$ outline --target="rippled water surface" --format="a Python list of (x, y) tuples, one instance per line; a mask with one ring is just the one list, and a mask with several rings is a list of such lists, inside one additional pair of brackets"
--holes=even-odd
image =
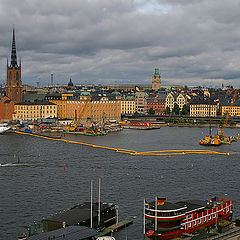
[[(143, 199), (153, 200), (155, 195), (167, 197), (168, 201), (177, 201), (185, 199), (205, 199), (216, 195), (230, 198), (236, 200), (234, 213), (235, 217), (240, 215), (239, 175), (240, 165), (240, 143), (207, 148), (223, 152), (229, 152), (231, 156), (213, 155), (150, 156), (134, 156), (118, 153), (113, 151), (27, 136), (14, 134), (1, 134), (0, 139), (0, 163), (12, 163), (17, 161), (19, 156), (21, 163), (29, 163), (29, 166), (9, 167), (0, 167), (0, 239), (17, 239), (17, 235), (25, 231), (25, 227), (61, 210), (66, 209), (76, 204), (89, 200), (89, 192), (90, 180), (94, 179), (94, 197), (97, 201), (97, 183), (99, 176), (102, 180), (102, 200), (106, 202), (112, 202), (119, 205), (120, 219), (133, 218), (135, 224), (115, 234), (116, 240), (129, 239), (133, 240), (143, 239), (142, 226)], [(190, 128), (162, 127), (161, 129), (149, 131), (127, 130), (101, 137), (65, 136), (66, 138), (98, 145), (129, 149), (139, 151), (179, 149), (207, 149), (198, 144), (198, 139), (208, 133), (208, 128)], [(226, 135), (236, 135), (239, 129), (226, 129)], [(65, 172), (63, 168), (64, 163), (66, 167)]]

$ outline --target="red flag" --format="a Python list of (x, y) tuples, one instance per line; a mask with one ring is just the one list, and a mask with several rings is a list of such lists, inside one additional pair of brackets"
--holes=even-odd
[(164, 205), (166, 198), (158, 198), (157, 201), (157, 205)]

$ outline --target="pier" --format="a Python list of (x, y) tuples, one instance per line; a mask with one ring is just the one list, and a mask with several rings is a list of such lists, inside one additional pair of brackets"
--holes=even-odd
[(131, 224), (133, 224), (133, 220), (123, 220), (121, 221), (120, 221), (117, 223), (110, 226), (106, 228), (96, 236), (95, 237), (97, 238), (103, 236), (109, 235), (112, 234), (112, 233), (117, 231), (130, 225)]

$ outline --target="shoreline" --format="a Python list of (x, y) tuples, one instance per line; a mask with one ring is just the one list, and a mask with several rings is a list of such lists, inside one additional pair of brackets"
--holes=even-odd
[[(197, 127), (199, 128), (210, 127), (210, 124), (198, 124), (182, 123), (167, 123), (167, 126), (172, 127)], [(240, 124), (239, 126), (235, 125), (226, 125), (226, 128), (240, 128)], [(218, 128), (218, 127), (222, 128), (223, 127), (218, 125), (220, 124), (211, 124), (211, 127)]]

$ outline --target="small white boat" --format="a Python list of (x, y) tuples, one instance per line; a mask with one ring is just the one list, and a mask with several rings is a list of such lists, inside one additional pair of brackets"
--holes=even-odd
[(0, 134), (5, 132), (9, 130), (10, 128), (11, 127), (4, 126), (0, 126)]
[(103, 237), (98, 237), (97, 240), (115, 240), (115, 238), (111, 236), (101, 236)]
[(36, 166), (40, 166), (44, 164), (40, 163), (5, 163), (1, 164), (0, 162), (0, 167), (27, 167)]

